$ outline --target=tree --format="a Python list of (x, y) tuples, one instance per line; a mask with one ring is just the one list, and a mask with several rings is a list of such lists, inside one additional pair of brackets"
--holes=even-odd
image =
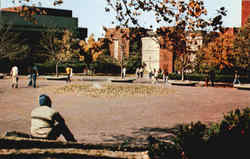
[(0, 37), (0, 59), (6, 58), (13, 59), (17, 59), (21, 58), (25, 56), (25, 52), (29, 49), (27, 45), (25, 45), (24, 41), (23, 41), (18, 33), (11, 32), (11, 26), (6, 26), (0, 25), (0, 32), (1, 36)]
[(75, 49), (74, 46), (76, 44), (77, 40), (73, 38), (73, 36), (71, 32), (67, 30), (61, 31), (57, 29), (49, 29), (48, 31), (44, 32), (43, 31), (42, 37), (40, 42), (41, 46), (47, 51), (44, 54), (44, 56), (47, 56), (49, 60), (54, 61), (56, 64), (56, 76), (58, 76), (58, 65), (63, 62), (65, 62), (73, 58), (74, 57), (79, 57), (79, 49)]
[(202, 48), (202, 50), (204, 53), (204, 58), (203, 63), (207, 64), (208, 68), (218, 68), (221, 70), (227, 67), (230, 68), (234, 67), (233, 66), (234, 47), (233, 45), (234, 41), (234, 36), (232, 32), (230, 32), (230, 30), (225, 31), (227, 32), (221, 33), (220, 32), (219, 37), (215, 38), (215, 40), (211, 42), (207, 45)]
[(234, 59), (233, 63), (235, 67), (235, 69), (248, 70), (250, 70), (250, 34), (250, 17), (249, 17), (246, 23), (237, 33), (235, 37), (234, 46), (234, 56), (233, 54)]
[(163, 41), (171, 41), (168, 43), (162, 43), (166, 46), (160, 46), (165, 47), (174, 51), (177, 57), (177, 61), (180, 63), (180, 67), (182, 74), (182, 80), (184, 80), (184, 72), (188, 65), (190, 61), (190, 53), (187, 47), (187, 33), (192, 32), (196, 30), (216, 30), (221, 29), (222, 23), (222, 17), (227, 14), (224, 6), (218, 10), (218, 15), (213, 18), (206, 20), (207, 11), (204, 4), (203, 0), (191, 0), (187, 1), (181, 0), (106, 0), (108, 4), (106, 11), (114, 10), (116, 15), (116, 19), (119, 25), (126, 27), (131, 26), (129, 25), (140, 27), (152, 28), (152, 24), (148, 26), (143, 26), (143, 22), (139, 21), (142, 15), (149, 14), (154, 17), (155, 23), (166, 26), (167, 25), (171, 25), (175, 27), (164, 27), (160, 28), (154, 36), (157, 37), (159, 44)]
[(90, 64), (95, 61), (96, 61), (99, 55), (103, 54), (103, 47), (105, 44), (104, 38), (103, 40), (95, 41), (94, 36), (95, 35), (91, 34), (88, 39), (87, 41), (81, 40), (78, 43), (80, 50), (80, 60), (82, 60), (86, 62), (88, 68), (90, 68)]

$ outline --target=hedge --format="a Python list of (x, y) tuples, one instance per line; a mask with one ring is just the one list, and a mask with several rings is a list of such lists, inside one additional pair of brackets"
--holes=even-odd
[[(232, 74), (216, 74), (215, 78), (215, 82), (228, 82), (232, 83), (234, 79), (234, 75)], [(185, 80), (198, 81), (205, 81), (205, 78), (208, 76), (205, 74), (187, 74), (183, 77), (185, 77)], [(169, 75), (169, 79), (172, 80), (181, 80), (181, 76), (180, 74), (172, 73), (170, 74)], [(249, 83), (250, 81), (250, 77), (246, 76), (248, 75), (243, 75), (241, 76), (240, 77), (240, 81), (243, 83)]]

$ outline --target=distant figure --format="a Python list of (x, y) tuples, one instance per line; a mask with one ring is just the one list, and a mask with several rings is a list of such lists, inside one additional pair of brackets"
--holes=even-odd
[(123, 67), (122, 72), (122, 78), (125, 78), (126, 76), (126, 69), (127, 68)]
[(18, 88), (18, 67), (17, 66), (13, 66), (11, 69), (10, 73), (11, 77), (11, 81), (12, 85), (11, 83), (12, 88)]
[(71, 132), (65, 123), (65, 122), (62, 116), (57, 112), (53, 109), (51, 108), (52, 104), (51, 100), (48, 95), (43, 94), (39, 96), (39, 101), (40, 107), (37, 107), (31, 111), (31, 133), (32, 137), (37, 138), (52, 140), (56, 140), (60, 135), (63, 135), (66, 140), (69, 141), (76, 142), (76, 140)]
[(140, 77), (140, 69), (138, 68), (136, 68), (136, 76), (138, 80)]
[(240, 76), (237, 70), (236, 69), (234, 76), (234, 78), (233, 85), (238, 84), (240, 84), (240, 79), (239, 81)]
[(157, 72), (155, 68), (153, 71), (153, 77), (152, 84), (156, 84), (156, 83), (158, 79), (158, 70)]
[(67, 78), (66, 80), (67, 84), (69, 82), (71, 82), (72, 68), (68, 67), (66, 69)]
[(163, 79), (167, 84), (168, 82), (168, 71), (169, 70), (165, 69), (163, 71)]
[(209, 78), (211, 81), (211, 86), (214, 87), (215, 73), (215, 71), (211, 70), (209, 73)]
[(150, 68), (149, 75), (149, 79), (152, 79), (153, 73), (151, 69)]
[(28, 83), (28, 87), (33, 85), (31, 84), (33, 83), (32, 80), (32, 68), (30, 67), (28, 67), (28, 78), (29, 82)]
[(143, 67), (140, 67), (139, 73), (140, 71), (140, 77), (143, 78), (144, 71)]
[(32, 80), (33, 88), (36, 88), (37, 87), (36, 83), (37, 77), (39, 74), (38, 75), (38, 70), (37, 66), (33, 66), (32, 71)]

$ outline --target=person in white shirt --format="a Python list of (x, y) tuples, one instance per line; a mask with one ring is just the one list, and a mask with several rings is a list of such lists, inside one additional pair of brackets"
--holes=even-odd
[(11, 81), (12, 85), (11, 83), (12, 88), (18, 88), (18, 67), (17, 66), (13, 66), (11, 69), (10, 75), (11, 77)]
[(125, 78), (126, 76), (126, 68), (124, 67), (122, 71), (122, 78)]

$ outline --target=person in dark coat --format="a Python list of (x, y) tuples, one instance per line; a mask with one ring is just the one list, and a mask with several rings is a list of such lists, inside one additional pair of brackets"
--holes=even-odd
[(215, 71), (213, 70), (212, 69), (209, 73), (209, 78), (211, 81), (211, 86), (214, 87), (215, 75)]

